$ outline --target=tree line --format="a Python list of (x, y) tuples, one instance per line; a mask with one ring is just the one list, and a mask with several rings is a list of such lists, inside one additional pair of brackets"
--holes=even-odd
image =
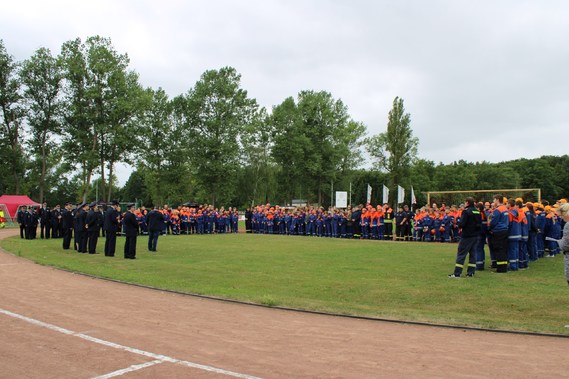
[[(405, 112), (403, 99), (396, 97), (387, 118), (387, 131), (368, 137), (366, 125), (351, 118), (347, 105), (326, 91), (304, 90), (268, 110), (259, 106), (241, 85), (241, 76), (233, 67), (207, 70), (186, 93), (170, 98), (163, 89), (143, 88), (125, 53), (117, 52), (108, 38), (93, 36), (83, 41), (79, 38), (64, 43), (56, 56), (47, 48), (40, 48), (28, 59), (18, 63), (0, 40), (0, 160), (0, 193), (27, 194), (38, 201), (47, 200), (50, 204), (98, 198), (107, 201), (116, 198), (141, 201), (145, 204), (196, 202), (224, 205), (244, 206), (266, 202), (287, 204), (296, 198), (315, 204), (330, 205), (335, 190), (347, 190), (351, 186), (353, 203), (364, 202), (368, 182), (376, 188), (413, 185), (420, 201), (425, 201), (420, 191), (536, 187), (542, 188), (544, 197), (558, 197), (566, 194), (569, 187), (569, 158), (565, 156), (513, 161), (498, 164), (457, 162), (448, 165), (420, 159), (417, 155), (418, 141), (412, 134), (410, 113)], [(134, 167), (124, 186), (119, 187), (116, 169), (118, 163)]]

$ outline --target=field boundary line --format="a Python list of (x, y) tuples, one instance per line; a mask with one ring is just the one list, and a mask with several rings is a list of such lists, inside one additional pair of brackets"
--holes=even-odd
[(249, 375), (231, 371), (215, 367), (178, 359), (164, 355), (154, 353), (130, 347), (83, 334), (52, 324), (48, 323), (22, 315), (0, 308), (0, 313), (10, 317), (25, 321), (31, 324), (64, 334), (80, 338), (84, 340), (120, 350), (140, 355), (154, 359), (156, 363), (168, 362), (202, 370), (244, 379), (261, 379), (261, 378)]
[(126, 368), (114, 371), (110, 373), (94, 377), (91, 379), (107, 379), (122, 375), (152, 366), (158, 364), (165, 362), (161, 360), (153, 360), (155, 361), (150, 361), (145, 363), (134, 365), (132, 365)]

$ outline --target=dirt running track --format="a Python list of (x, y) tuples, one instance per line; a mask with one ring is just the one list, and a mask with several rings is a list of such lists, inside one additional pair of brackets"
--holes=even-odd
[[(41, 266), (3, 252), (0, 256), (0, 378), (7, 378), (195, 378), (263, 377), (268, 378), (395, 378), (400, 377), (565, 378), (569, 377), (569, 339), (512, 335), (397, 324), (299, 313), (200, 299), (94, 279)], [(1, 238), (17, 231), (0, 231)], [(138, 255), (144, 260), (144, 252)]]

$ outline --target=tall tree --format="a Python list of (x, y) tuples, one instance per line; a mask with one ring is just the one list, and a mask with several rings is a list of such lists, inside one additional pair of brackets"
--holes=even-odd
[(127, 137), (134, 134), (128, 129), (137, 112), (137, 107), (142, 90), (138, 84), (138, 75), (127, 70), (129, 60), (127, 55), (116, 53), (109, 38), (95, 37), (88, 37), (84, 44), (78, 39), (63, 44), (61, 57), (65, 71), (65, 91), (67, 103), (67, 113), (65, 118), (66, 144), (66, 156), (70, 165), (79, 169), (82, 180), (82, 198), (85, 199), (90, 190), (92, 177), (98, 168), (103, 188), (108, 188), (107, 196), (110, 200), (112, 185), (107, 186), (106, 170), (109, 169), (109, 180), (113, 181), (113, 170), (115, 163), (130, 160), (127, 153), (132, 145), (132, 139)]
[(393, 106), (389, 113), (386, 132), (370, 137), (366, 143), (367, 152), (375, 159), (374, 163), (380, 170), (389, 172), (390, 184), (391, 187), (396, 184), (404, 185), (408, 179), (409, 170), (417, 156), (418, 144), (418, 139), (414, 137), (410, 124), (411, 119), (409, 113), (405, 113), (403, 99), (396, 97), (393, 102)]
[(188, 132), (176, 118), (174, 110), (181, 105), (169, 99), (164, 90), (160, 88), (157, 90), (147, 89), (145, 93), (148, 101), (139, 124), (143, 137), (139, 145), (139, 171), (143, 175), (152, 200), (156, 204), (162, 204), (168, 202), (180, 202), (187, 199), (191, 194), (192, 175), (189, 164), (189, 158), (190, 152), (184, 144), (189, 140)]
[(23, 62), (21, 73), (22, 82), (25, 86), (24, 95), (27, 107), (27, 119), (31, 134), (29, 142), (34, 165), (39, 169), (39, 201), (44, 202), (45, 196), (46, 176), (49, 169), (49, 163), (53, 161), (50, 156), (59, 155), (58, 146), (53, 137), (60, 134), (60, 114), (61, 108), (60, 93), (62, 78), (62, 71), (56, 58), (52, 56), (50, 50), (46, 48), (39, 48), (31, 58)]
[(335, 100), (329, 92), (301, 91), (298, 96), (298, 104), (291, 98), (287, 99), (280, 105), (274, 108), (272, 120), (275, 125), (275, 144), (273, 152), (276, 161), (281, 164), (285, 180), (291, 184), (287, 201), (291, 199), (291, 192), (299, 187), (305, 190), (305, 194), (308, 200), (315, 201), (319, 204), (323, 204), (331, 183), (361, 163), (361, 155), (359, 149), (362, 137), (365, 132), (365, 126), (350, 119), (347, 108), (341, 100)]
[[(268, 121), (269, 117), (266, 112), (265, 108), (261, 108), (254, 116), (252, 122), (245, 126), (242, 134), (243, 154), (243, 165), (246, 169), (243, 171), (245, 184), (248, 183), (252, 186), (247, 186), (250, 191), (248, 195), (248, 204), (255, 203), (264, 203), (269, 202), (269, 195), (272, 191), (272, 186), (275, 186), (274, 177), (274, 163), (271, 158), (272, 136), (272, 124)], [(243, 187), (240, 184), (239, 188)]]
[(79, 38), (63, 44), (60, 58), (64, 69), (65, 81), (63, 86), (65, 97), (65, 106), (63, 128), (63, 155), (70, 171), (78, 170), (78, 176), (81, 183), (80, 188), (80, 198), (85, 201), (89, 193), (92, 176), (98, 165), (97, 136), (95, 126), (96, 122), (90, 92), (90, 83), (85, 51), (86, 47)]
[(237, 170), (239, 166), (241, 154), (241, 143), (240, 139), (245, 126), (252, 122), (252, 118), (258, 107), (255, 100), (248, 98), (247, 91), (241, 88), (241, 77), (234, 68), (226, 67), (219, 70), (209, 70), (202, 74), (201, 78), (189, 92), (179, 100), (186, 104), (181, 108), (181, 118), (189, 131), (189, 140), (194, 147), (190, 151), (192, 163), (196, 170), (198, 182), (208, 195), (210, 203), (214, 204), (219, 200), (226, 201), (233, 196)]
[(280, 104), (274, 107), (269, 121), (272, 125), (273, 139), (273, 144), (271, 153), (274, 160), (279, 168), (278, 177), (278, 182), (279, 192), (286, 203), (290, 204), (295, 196), (303, 197), (303, 193), (302, 189), (306, 175), (304, 152), (309, 150), (310, 141), (308, 137), (304, 134), (302, 121), (294, 99), (290, 96)]
[(25, 114), (22, 101), (21, 82), (18, 70), (18, 65), (14, 60), (13, 56), (9, 55), (4, 45), (4, 41), (0, 39), (0, 133), (0, 159), (2, 162), (2, 168), (6, 170), (5, 175), (11, 178), (11, 181), (5, 180), (4, 185), (7, 192), (12, 192), (19, 195), (21, 188), (21, 183), (25, 170), (25, 155), (22, 148), (23, 142), (24, 127), (23, 123)]
[[(132, 163), (135, 156), (135, 147), (140, 144), (145, 133), (139, 129), (141, 116), (148, 103), (143, 90), (138, 81), (138, 74), (132, 71), (128, 72), (117, 72), (110, 80), (111, 99), (107, 107), (107, 133), (101, 138), (102, 156), (103, 165), (101, 169), (102, 175), (102, 182), (107, 188), (106, 199), (110, 202), (112, 195), (115, 164), (119, 162)], [(104, 166), (105, 160), (108, 168), (108, 183), (105, 183)]]

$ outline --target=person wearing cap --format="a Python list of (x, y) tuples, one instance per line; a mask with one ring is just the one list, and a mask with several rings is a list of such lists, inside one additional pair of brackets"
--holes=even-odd
[(112, 200), (104, 215), (103, 228), (105, 232), (105, 246), (104, 250), (105, 256), (111, 257), (115, 257), (116, 243), (116, 236), (119, 229), (119, 224), (120, 214), (118, 208), (119, 208), (119, 204), (117, 200)]
[(38, 222), (39, 218), (37, 209), (33, 207), (29, 207), (25, 215), (24, 221), (26, 226), (26, 239), (34, 239), (36, 238)]
[(89, 205), (89, 210), (86, 217), (86, 225), (88, 245), (88, 254), (95, 254), (100, 230), (98, 229), (100, 228), (98, 214), (96, 210), (97, 204), (96, 202), (91, 202)]
[(47, 206), (47, 202), (43, 202), (42, 207), (38, 211), (38, 215), (40, 223), (40, 239), (49, 239), (51, 234), (51, 211)]
[(17, 214), (17, 223), (19, 224), (20, 230), (20, 235), (21, 239), (26, 239), (27, 235), (25, 222), (25, 218), (27, 211), (27, 206), (21, 206), (18, 211)]
[(558, 245), (560, 250), (564, 255), (564, 268), (566, 279), (569, 286), (569, 222), (569, 203), (565, 202), (560, 204), (560, 205), (556, 210), (557, 215), (566, 223), (563, 228), (562, 237), (556, 241)]
[(77, 237), (77, 251), (80, 253), (87, 253), (87, 218), (87, 214), (89, 207), (88, 203), (80, 203), (79, 210), (76, 214), (75, 219), (75, 230)]
[(58, 204), (51, 210), (50, 214), (51, 232), (51, 238), (60, 238), (62, 237), (61, 226), (61, 209), (59, 204)]
[(62, 246), (64, 250), (70, 249), (70, 244), (73, 232), (73, 215), (71, 211), (71, 203), (66, 203), (61, 213), (61, 219), (62, 235), (63, 239)]
[(124, 257), (126, 259), (136, 259), (136, 244), (138, 232), (138, 223), (132, 209), (136, 205), (133, 203), (128, 203), (127, 206), (127, 210), (124, 215), (123, 221), (123, 225), (125, 234)]

